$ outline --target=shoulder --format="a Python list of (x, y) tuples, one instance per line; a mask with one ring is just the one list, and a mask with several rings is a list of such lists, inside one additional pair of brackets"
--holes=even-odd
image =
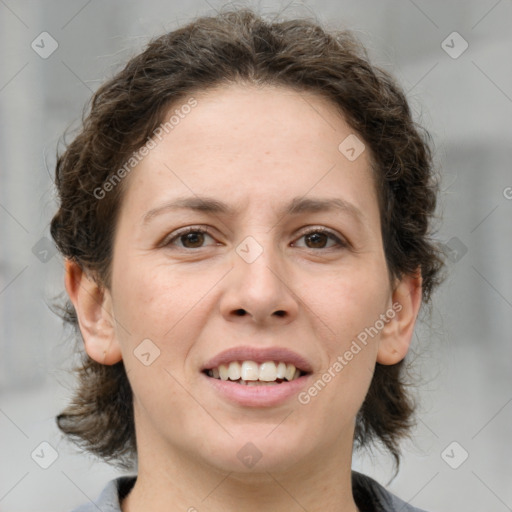
[(360, 473), (352, 471), (352, 482), (354, 498), (359, 509), (363, 512), (371, 512), (375, 511), (382, 512), (393, 512), (397, 511), (404, 512), (427, 512), (405, 502), (394, 495), (373, 479)]
[(120, 501), (127, 495), (134, 485), (136, 478), (135, 476), (124, 476), (110, 481), (96, 500), (83, 505), (73, 510), (72, 512), (98, 512), (99, 509), (102, 512), (121, 512)]

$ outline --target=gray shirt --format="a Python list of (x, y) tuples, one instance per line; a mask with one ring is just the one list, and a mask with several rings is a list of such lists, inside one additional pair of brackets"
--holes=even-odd
[[(361, 512), (426, 512), (408, 504), (393, 495), (377, 482), (369, 477), (354, 471), (352, 471), (352, 479), (353, 493), (356, 504)], [(121, 512), (120, 503), (130, 492), (135, 482), (136, 477), (121, 477), (109, 482), (96, 501), (85, 504), (77, 508), (72, 512)]]

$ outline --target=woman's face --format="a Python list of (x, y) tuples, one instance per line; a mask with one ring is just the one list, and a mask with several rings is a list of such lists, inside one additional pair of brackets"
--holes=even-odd
[(279, 88), (236, 85), (193, 96), (198, 103), (191, 109), (174, 105), (165, 120), (179, 110), (171, 131), (159, 140), (128, 177), (114, 243), (110, 304), (116, 321), (115, 334), (133, 391), (139, 454), (179, 454), (227, 471), (250, 471), (254, 465), (261, 470), (285, 469), (295, 464), (351, 451), (355, 417), (368, 390), (393, 301), (381, 236), (378, 204), (367, 151), (332, 105), (316, 95)]

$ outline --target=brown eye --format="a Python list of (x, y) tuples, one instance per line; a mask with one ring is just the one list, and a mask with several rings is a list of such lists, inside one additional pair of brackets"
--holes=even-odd
[(182, 249), (199, 249), (205, 247), (206, 238), (214, 239), (212, 237), (205, 228), (192, 227), (178, 232), (166, 240), (161, 246), (172, 248), (173, 246)]
[(196, 248), (201, 247), (204, 242), (204, 233), (195, 231), (196, 232), (190, 232), (184, 235), (180, 235), (180, 241), (182, 241), (184, 247), (191, 248)]
[(316, 232), (311, 234), (305, 235), (306, 243), (310, 243), (310, 248), (324, 248), (326, 244), (328, 241), (328, 236), (324, 233), (320, 233)]
[(318, 250), (325, 249), (340, 249), (348, 247), (348, 244), (334, 233), (324, 228), (315, 228), (310, 230), (302, 235), (299, 239), (304, 239), (306, 245), (299, 244), (295, 242), (293, 245), (299, 247), (304, 247), (308, 249)]

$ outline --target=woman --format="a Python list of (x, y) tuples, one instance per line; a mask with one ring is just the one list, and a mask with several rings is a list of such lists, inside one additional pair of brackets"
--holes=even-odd
[(429, 302), (442, 262), (429, 236), (437, 192), (426, 135), (412, 121), (407, 101), (391, 77), (369, 63), (364, 50), (349, 32), (328, 33), (310, 20), (267, 22), (246, 8), (203, 18), (155, 40), (96, 92), (81, 131), (58, 159), (56, 177), (61, 205), (52, 222), (51, 233), (66, 260), (65, 284), (70, 299), (66, 319), (76, 327), (85, 348), (75, 399), (57, 419), (60, 429), (90, 452), (126, 467), (137, 467), (137, 475), (111, 481), (97, 500), (77, 510), (157, 511), (304, 510), (368, 511), (415, 510), (366, 476), (351, 471), (352, 448), (380, 441), (399, 462), (399, 442), (411, 426), (412, 404), (404, 384), (403, 366), (421, 304)]

